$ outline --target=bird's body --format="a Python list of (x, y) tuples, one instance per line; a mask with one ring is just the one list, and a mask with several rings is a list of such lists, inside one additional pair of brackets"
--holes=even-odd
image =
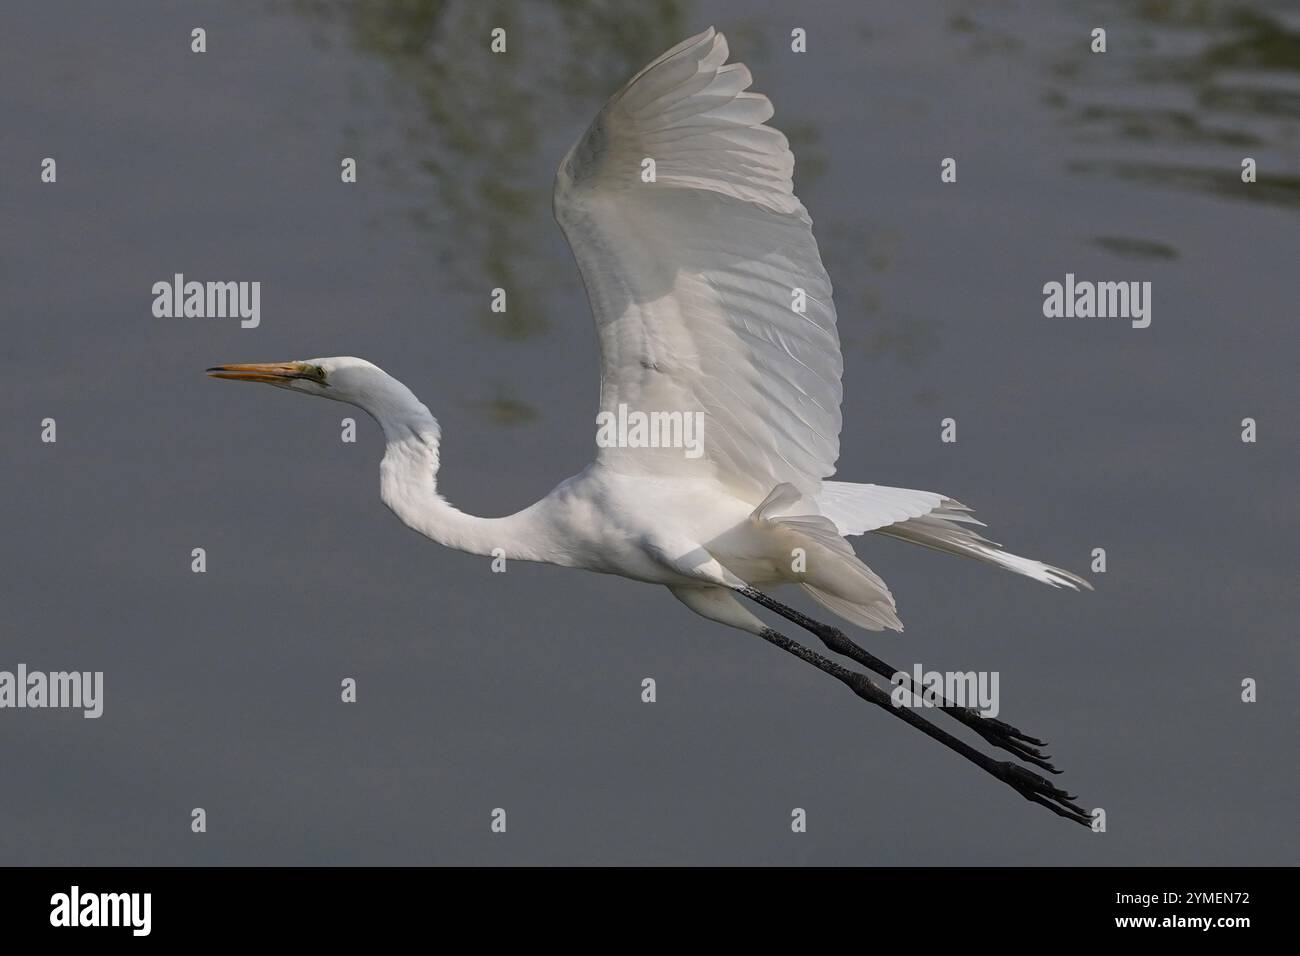
[[(676, 442), (599, 441), (594, 462), (534, 504), (510, 516), (483, 519), (460, 512), (437, 493), (441, 429), (431, 413), (408, 388), (366, 360), (346, 357), (267, 365), (222, 366), (209, 370), (220, 377), (260, 381), (357, 405), (372, 415), (386, 434), (380, 497), (407, 526), (441, 544), (466, 552), (580, 568), (660, 585), (700, 615), (763, 637), (839, 678), (866, 699), (887, 707), (868, 678), (827, 660), (772, 630), (736, 599), (745, 597), (816, 633), (828, 646), (888, 677), (891, 670), (842, 635), (767, 597), (765, 590), (793, 583), (835, 614), (866, 629), (902, 629), (889, 588), (855, 554), (846, 537), (873, 531), (1003, 567), (1058, 587), (1087, 585), (1071, 573), (1007, 553), (974, 532), (968, 509), (942, 494), (828, 480), (839, 454), (842, 361), (831, 289), (806, 211), (792, 191), (793, 160), (784, 136), (764, 123), (773, 113), (767, 97), (748, 92), (749, 70), (727, 62), (726, 40), (711, 29), (664, 53), (615, 94), (561, 162), (554, 192), (555, 215), (570, 242), (593, 308), (601, 349), (601, 416), (634, 414), (701, 423), (697, 447)], [(1081, 812), (1043, 780), (1012, 764), (994, 764), (922, 720), (922, 729), (1039, 802), (1077, 820)], [(1050, 770), (1032, 738), (954, 707), (950, 712), (995, 745)], [(918, 727), (910, 710), (896, 714)]]
[[(381, 498), (406, 525), (443, 545), (470, 553), (541, 562), (617, 575), (648, 583), (685, 587), (744, 582), (759, 586), (806, 580), (791, 569), (793, 548), (819, 546), (785, 525), (755, 516), (755, 505), (704, 474), (646, 476), (624, 473), (600, 459), (561, 483), (544, 498), (516, 514), (498, 518), (483, 518), (462, 513), (445, 501), (437, 491), (441, 431), (432, 416), (411, 394), (404, 403), (374, 402), (370, 409), (385, 430), (386, 448), (381, 464)], [(352, 358), (353, 368), (367, 368), (368, 364)], [(395, 392), (405, 388), (392, 379)], [(345, 373), (336, 365), (335, 378)]]

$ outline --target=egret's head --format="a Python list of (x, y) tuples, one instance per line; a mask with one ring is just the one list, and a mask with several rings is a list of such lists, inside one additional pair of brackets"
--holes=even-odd
[(358, 405), (365, 407), (382, 398), (398, 383), (375, 365), (363, 359), (352, 357), (333, 357), (276, 363), (219, 365), (206, 370), (212, 377), (243, 381), (261, 382), (294, 391)]

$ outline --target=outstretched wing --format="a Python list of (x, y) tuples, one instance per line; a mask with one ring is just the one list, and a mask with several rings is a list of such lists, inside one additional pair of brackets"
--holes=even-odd
[[(604, 424), (627, 423), (627, 429), (606, 431), (597, 461), (623, 472), (652, 475), (710, 475), (755, 504), (784, 481), (813, 498), (838, 457), (842, 367), (831, 284), (822, 264), (806, 210), (792, 192), (793, 157), (783, 134), (763, 124), (774, 113), (767, 97), (746, 91), (752, 78), (744, 64), (727, 64), (727, 40), (711, 28), (669, 50), (638, 74), (608, 102), (565, 158), (556, 176), (554, 210), (581, 270), (596, 321), (602, 356), (600, 407)], [(644, 447), (677, 426), (672, 413), (702, 414), (703, 430), (699, 447)], [(638, 412), (651, 422), (649, 434), (636, 432)]]

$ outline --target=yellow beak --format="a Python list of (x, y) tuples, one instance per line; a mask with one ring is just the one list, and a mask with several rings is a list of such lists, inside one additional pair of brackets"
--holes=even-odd
[(208, 374), (215, 378), (268, 383), (281, 385), (295, 379), (316, 377), (308, 372), (309, 366), (302, 363), (289, 362), (287, 363), (233, 364), (217, 366), (207, 369)]

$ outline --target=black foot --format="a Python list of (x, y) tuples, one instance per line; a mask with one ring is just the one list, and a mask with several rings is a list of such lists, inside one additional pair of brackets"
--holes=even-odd
[(1060, 816), (1090, 828), (1092, 824), (1092, 814), (1074, 802), (1075, 796), (1055, 787), (1051, 782), (1026, 768), (1008, 761), (995, 763), (993, 773), (1028, 800), (1045, 807)]
[(1050, 762), (1051, 756), (1040, 749), (1047, 745), (1044, 741), (1027, 735), (1014, 726), (996, 719), (985, 717), (968, 708), (950, 705), (941, 708), (956, 719), (976, 732), (991, 745), (1006, 751), (1021, 759), (1053, 774), (1062, 773)]

